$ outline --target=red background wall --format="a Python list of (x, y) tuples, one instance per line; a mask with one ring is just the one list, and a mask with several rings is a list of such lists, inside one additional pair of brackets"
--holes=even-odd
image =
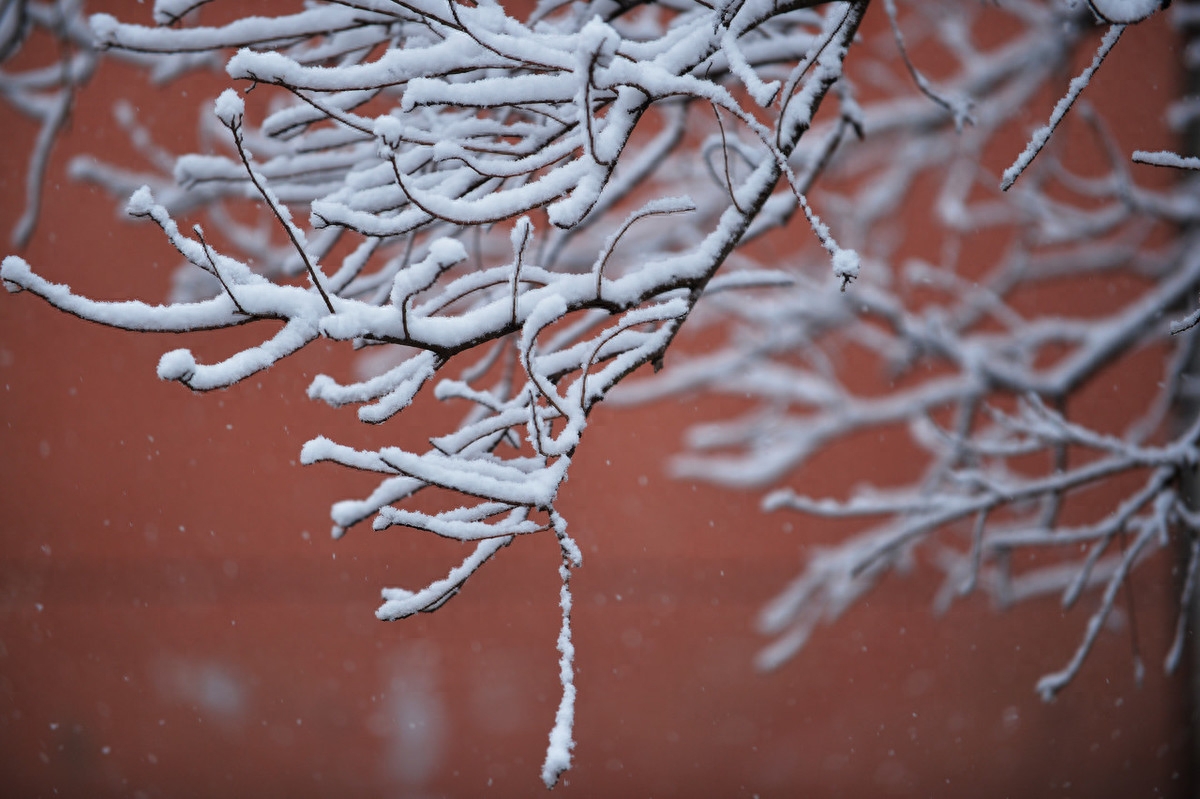
[[(460, 557), (457, 547), (412, 533), (358, 529), (338, 543), (328, 537), (328, 504), (367, 491), (372, 484), (331, 466), (298, 467), (299, 446), (319, 433), (341, 441), (419, 440), (432, 408), (372, 429), (303, 396), (314, 373), (348, 376), (347, 349), (321, 345), (232, 390), (196, 396), (153, 375), (159, 354), (181, 345), (213, 358), (253, 338), (251, 331), (176, 337), (129, 334), (82, 323), (27, 295), (0, 296), (0, 785), (5, 796), (530, 796), (542, 793), (538, 772), (557, 700), (557, 546), (548, 537), (517, 541), (437, 614), (384, 625), (372, 617), (382, 585), (413, 587), (442, 574)], [(931, 617), (932, 573), (893, 576), (834, 627), (821, 630), (797, 659), (772, 675), (754, 672), (754, 615), (798, 570), (811, 543), (832, 540), (846, 528), (757, 512), (757, 496), (670, 481), (660, 465), (688, 422), (720, 414), (721, 403), (683, 401), (635, 411), (597, 412), (561, 501), (586, 560), (574, 579), (578, 685), (576, 765), (557, 792), (569, 796), (1184, 796), (1193, 790), (1187, 679), (1161, 675), (1178, 596), (1170, 556), (1161, 556), (1134, 574), (1139, 644), (1148, 664), (1145, 686), (1134, 686), (1128, 630), (1106, 631), (1078, 680), (1050, 705), (1034, 697), (1034, 682), (1070, 659), (1096, 596), (1064, 615), (1053, 598), (997, 614), (982, 598), (969, 598), (940, 620)], [(113, 98), (132, 92), (144, 120), (176, 151), (193, 146), (193, 121), (218, 84), (194, 77), (160, 94), (127, 68), (107, 63), (78, 100), (70, 129), (56, 146), (39, 232), (23, 255), (40, 272), (95, 297), (162, 299), (176, 261), (153, 227), (117, 221), (110, 198), (64, 177), (70, 156), (88, 151), (134, 166), (138, 158), (109, 120)], [(4, 109), (5, 144), (0, 155), (0, 229), (8, 230), (21, 211), (23, 171), (35, 129)], [(818, 458), (793, 481), (809, 494), (844, 493), (859, 453), (841, 449)], [(1137, 49), (1125, 41), (1103, 73), (1123, 103), (1164, 103), (1120, 87), (1120, 70), (1139, 68)], [(1113, 374), (1114, 383), (1131, 396), (1162, 368), (1151, 359)], [(879, 474), (903, 473), (871, 443)]]

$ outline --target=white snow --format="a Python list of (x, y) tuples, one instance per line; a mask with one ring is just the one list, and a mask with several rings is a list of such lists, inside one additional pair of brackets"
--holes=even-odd
[(176, 349), (163, 354), (160, 359), (156, 372), (161, 380), (184, 380), (192, 376), (196, 368), (196, 362), (190, 350), (184, 349)]
[(851, 249), (838, 249), (832, 259), (832, 266), (834, 275), (844, 280), (856, 279), (859, 275), (860, 267), (860, 259), (858, 253)]
[(214, 103), (214, 112), (217, 118), (227, 127), (231, 128), (240, 125), (245, 112), (245, 106), (244, 101), (240, 94), (234, 89), (225, 89)]
[[(1136, 256), (1122, 232), (1130, 219), (1192, 223), (1200, 207), (1186, 189), (1146, 190), (1120, 169), (1094, 183), (1098, 210), (1066, 208), (1035, 183), (1016, 197), (976, 201), (974, 153), (1068, 62), (1060, 16), (1019, 13), (1023, 32), (994, 50), (979, 50), (953, 6), (924, 35), (954, 57), (942, 95), (914, 69), (919, 94), (858, 102), (842, 72), (864, 4), (823, 3), (800, 9), (763, 0), (601, 20), (588, 9), (523, 25), (496, 3), (367, 0), (318, 4), (278, 17), (244, 17), (221, 27), (173, 23), (191, 0), (157, 0), (154, 28), (91, 17), (98, 46), (167, 75), (221, 61), (237, 86), (271, 94), (265, 119), (249, 119), (238, 88), (220, 94), (200, 133), (219, 149), (176, 159), (153, 147), (154, 173), (140, 174), (96, 162), (73, 171), (129, 197), (127, 212), (156, 226), (195, 275), (206, 299), (168, 304), (88, 299), (42, 277), (20, 258), (5, 258), (0, 275), (8, 292), (28, 291), (83, 319), (134, 330), (182, 333), (241, 326), (261, 336), (211, 364), (182, 348), (162, 355), (157, 374), (198, 391), (229, 387), (322, 338), (391, 357), (371, 378), (315, 377), (307, 396), (334, 406), (356, 404), (359, 420), (376, 425), (405, 410), (432, 379), (433, 398), (468, 408), (449, 430), (430, 430), (413, 452), (388, 441), (360, 450), (317, 436), (301, 449), (301, 463), (327, 462), (376, 475), (375, 487), (331, 507), (334, 537), (371, 518), (379, 531), (398, 525), (467, 543), (470, 553), (445, 577), (416, 590), (386, 588), (378, 618), (395, 619), (438, 608), (515, 536), (555, 537), (560, 550), (559, 702), (542, 772), (548, 787), (572, 764), (575, 697), (569, 571), (581, 558), (555, 506), (592, 407), (629, 375), (662, 365), (669, 345), (702, 296), (725, 290), (707, 306), (738, 330), (725, 348), (640, 385), (643, 398), (696, 390), (732, 394), (754, 405), (751, 415), (697, 428), (676, 471), (726, 485), (776, 484), (821, 447), (842, 437), (906, 425), (913, 443), (935, 461), (920, 490), (861, 491), (841, 503), (772, 492), (770, 509), (839, 517), (882, 516), (879, 526), (822, 553), (764, 614), (761, 626), (775, 638), (759, 664), (776, 666), (800, 648), (817, 623), (836, 617), (939, 525), (955, 523), (972, 530), (970, 552), (945, 554), (948, 585), (994, 587), (989, 563), (997, 546), (1047, 545), (1054, 535), (1095, 546), (1120, 525), (1146, 550), (1168, 534), (1152, 521), (1183, 513), (1159, 473), (1196, 460), (1194, 438), (1157, 448), (1087, 430), (1043, 407), (992, 417), (979, 405), (997, 386), (1017, 397), (1064, 396), (1132, 342), (1167, 335), (1163, 315), (1189, 301), (1200, 274), (1195, 241), (1156, 254), (1155, 284), (1115, 313), (1093, 319), (1025, 318), (1005, 297), (1031, 275), (1090, 275)], [(1030, 232), (990, 274), (966, 286), (949, 243), (940, 263), (903, 270), (888, 223), (918, 178), (943, 181), (937, 203), (950, 234), (1018, 223)], [(1102, 523), (1074, 528), (993, 529), (986, 513), (1019, 499), (1031, 505), (1088, 482), (1104, 469), (1153, 472), (1133, 499)], [(1004, 177), (1006, 189), (1039, 153), (1128, 24), (1157, 11), (1157, 0), (1092, 0), (1092, 10), (1112, 23), (1089, 68), (1076, 79)], [(933, 362), (934, 374), (883, 395), (855, 395), (813, 339), (851, 342), (899, 371)], [(12, 105), (42, 121), (42, 154), (69, 107), (69, 93), (44, 97), (32, 88), (90, 73), (90, 62), (71, 61), (66, 69), (8, 81)], [(1056, 446), (1097, 450), (1098, 458), (1051, 475), (1013, 474), (994, 464)], [(771, 272), (742, 243), (786, 222), (799, 209), (795, 252)], [(874, 146), (888, 157), (867, 158), (844, 194), (806, 194), (828, 165)], [(1067, 575), (1078, 590), (1135, 566), (1128, 552)], [(432, 485), (462, 503), (441, 513), (418, 510), (413, 496)], [(1108, 610), (1103, 606), (1070, 666), (1042, 686), (1051, 693), (1072, 677)], [(1134, 162), (1195, 170), (1200, 159), (1138, 151)], [(1063, 572), (1039, 572), (1017, 587), (1029, 594), (1064, 586)], [(265, 202), (267, 224), (230, 214), (229, 200)], [(826, 253), (837, 281), (810, 278), (811, 251)], [(211, 242), (197, 225), (181, 231), (177, 216), (208, 211)], [(979, 129), (958, 132), (972, 96), (980, 96)], [(939, 427), (951, 408), (971, 418), (966, 432)], [(706, 174), (697, 141), (730, 167)], [(929, 287), (927, 305), (909, 306), (904, 286)], [(1112, 240), (1089, 250), (1090, 229), (1112, 230)], [(1069, 353), (1042, 368), (1047, 345)], [(1170, 329), (1183, 335), (1200, 316), (1199, 310)]]
[(1056, 104), (1046, 125), (1035, 130), (1025, 148), (1013, 164), (1004, 171), (1000, 186), (1003, 191), (1011, 187), (1046, 144), (1055, 129), (1087, 86), (1107, 55), (1116, 44), (1125, 29), (1125, 25), (1113, 24), (1105, 33), (1091, 63), (1082, 73), (1071, 80), (1067, 91)]
[(1200, 157), (1185, 157), (1171, 151), (1158, 151), (1154, 152), (1138, 150), (1131, 155), (1132, 162), (1162, 167), (1176, 168), (1194, 170), (1200, 170)]
[(1132, 24), (1142, 21), (1160, 9), (1164, 4), (1163, 0), (1088, 0), (1089, 5), (1100, 18), (1110, 23), (1123, 24)]

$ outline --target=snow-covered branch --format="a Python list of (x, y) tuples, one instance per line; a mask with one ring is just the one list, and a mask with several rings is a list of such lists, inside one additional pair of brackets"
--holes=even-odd
[[(672, 469), (680, 476), (750, 489), (796, 483), (767, 493), (763, 509), (863, 521), (866, 530), (812, 555), (801, 574), (762, 613), (759, 628), (773, 639), (759, 657), (763, 668), (778, 668), (805, 644), (818, 623), (834, 621), (892, 568), (906, 567), (922, 554), (946, 575), (934, 605), (941, 611), (966, 592), (984, 590), (1001, 605), (1057, 591), (1068, 608), (1091, 586), (1104, 587), (1079, 647), (1065, 668), (1044, 678), (1036, 688), (1048, 700), (1078, 673), (1132, 568), (1174, 538), (1196, 539), (1189, 485), (1200, 453), (1200, 428), (1191, 416), (1173, 419), (1169, 409), (1183, 407), (1200, 311), (1187, 316), (1200, 285), (1200, 194), (1185, 173), (1169, 187), (1139, 164), (1192, 170), (1195, 159), (1170, 152), (1122, 151), (1090, 96), (1089, 82), (1103, 79), (1105, 57), (1160, 7), (1158, 2), (1095, 2), (1084, 8), (1052, 4), (1016, 4), (1009, 11), (1019, 31), (986, 49), (974, 43), (990, 16), (963, 4), (949, 22), (937, 11), (888, 3), (894, 68), (842, 75), (842, 83), (876, 99), (856, 109), (864, 141), (843, 143), (827, 161), (824, 204), (844, 243), (863, 257), (863, 277), (850, 296), (801, 273), (792, 287), (712, 299), (707, 311), (730, 330), (724, 346), (677, 361), (663, 374), (625, 384), (610, 399), (640, 403), (683, 393), (712, 392), (754, 401), (746, 413), (693, 428)], [(796, 475), (813, 457), (851, 437), (904, 431), (917, 451), (909, 485), (861, 486), (846, 499), (810, 498)], [(1164, 367), (1159, 391), (1141, 408), (1112, 407), (1106, 416), (1076, 414), (1077, 401), (1125, 359), (1160, 357)], [(984, 168), (986, 150), (1045, 88), (1060, 94), (1049, 120), (1002, 178)], [(1030, 305), (1029, 291), (1053, 283), (1070, 300), (1074, 286), (1098, 278), (1130, 281), (1122, 301), (1102, 311), (1077, 303)], [(958, 59), (935, 83), (923, 76), (903, 37), (916, 32)], [(1108, 162), (1081, 175), (1074, 152), (1085, 136)], [(942, 243), (939, 250), (909, 243), (903, 251), (935, 252), (931, 260), (901, 254), (899, 242), (913, 233)], [(920, 185), (935, 186), (936, 203), (928, 211), (904, 206)], [(969, 244), (981, 230), (1004, 234), (1005, 245), (988, 253)], [(1016, 567), (1029, 550), (1053, 551), (1049, 565)], [(1194, 557), (1180, 607), (1180, 631), (1194, 590)], [(1064, 87), (1057, 77), (1073, 63), (1090, 64)], [(906, 71), (923, 97), (894, 88)], [(970, 98), (971, 125), (960, 130), (966, 106), (944, 98)], [(1076, 125), (1069, 140), (1053, 135), (1060, 123)], [(862, 369), (873, 360), (880, 379), (864, 381)], [(1179, 664), (1182, 631), (1165, 663)], [(837, 122), (813, 132), (831, 136)]]
[[(300, 458), (378, 475), (373, 491), (332, 505), (334, 537), (371, 518), (377, 531), (402, 526), (464, 543), (468, 553), (445, 577), (417, 589), (385, 588), (377, 616), (388, 621), (439, 608), (518, 535), (552, 539), (560, 554), (560, 701), (541, 777), (551, 788), (571, 762), (575, 691), (569, 574), (582, 560), (556, 504), (592, 410), (611, 393), (631, 402), (698, 390), (751, 398), (752, 412), (693, 430), (678, 474), (753, 489), (787, 482), (817, 451), (864, 432), (903, 428), (926, 459), (912, 485), (862, 490), (848, 500), (812, 499), (785, 487), (767, 495), (766, 510), (878, 520), (868, 531), (818, 553), (761, 617), (773, 640), (760, 662), (776, 667), (921, 545), (962, 533), (962, 545), (940, 545), (932, 559), (946, 574), (939, 605), (978, 587), (1003, 603), (1058, 590), (1069, 607), (1090, 585), (1104, 588), (1075, 656), (1037, 687), (1050, 698), (1079, 671), (1132, 568), (1175, 535), (1193, 540), (1182, 604), (1195, 593), (1197, 516), (1182, 486), (1200, 457), (1198, 424), (1168, 433), (1164, 421), (1183, 392), (1200, 315), (1186, 316), (1200, 284), (1200, 200), (1194, 183), (1144, 180), (1137, 164), (1194, 170), (1196, 158), (1170, 152), (1123, 152), (1089, 98), (1109, 59), (1160, 8), (1158, 0), (928, 4), (884, 2), (877, 34), (862, 26), (868, 0), (543, 2), (524, 20), (493, 0), (307, 2), (288, 12), (205, 26), (205, 2), (157, 0), (150, 25), (97, 14), (87, 24), (74, 1), (0, 5), (0, 62), (36, 27), (66, 44), (60, 64), (25, 72), (0, 72), (0, 94), (39, 125), (17, 242), (32, 232), (47, 156), (76, 91), (103, 56), (129, 59), (163, 81), (195, 67), (220, 66), (231, 83), (199, 124), (208, 152), (173, 155), (158, 148), (127, 105), (116, 116), (152, 166), (143, 173), (95, 158), (76, 161), (70, 173), (118, 194), (133, 217), (152, 222), (183, 259), (173, 300), (96, 301), (45, 278), (18, 255), (3, 259), (2, 283), (88, 321), (135, 331), (199, 331), (241, 326), (262, 332), (258, 343), (206, 364), (185, 348), (163, 354), (157, 374), (198, 391), (229, 387), (322, 339), (391, 352), (387, 368), (343, 383), (319, 374), (307, 394), (377, 426), (404, 412), (423, 390), (471, 408), (452, 430), (431, 431), (423, 452), (381, 443), (362, 451), (320, 436), (304, 445)], [(1159, 395), (1119, 430), (1075, 414), (1072, 401), (1122, 357), (1169, 350)], [(1113, 309), (1031, 309), (1025, 295), (1038, 285), (1120, 274), (1136, 287)], [(728, 322), (725, 346), (627, 382), (644, 365), (659, 370), (683, 326), (701, 307)], [(1047, 90), (1061, 98), (1008, 170), (998, 177), (984, 159)], [(913, 195), (932, 185), (936, 240), (938, 256), (900, 256)], [(1107, 160), (1100, 174), (1078, 172), (1060, 129), (1077, 122)], [(1066, 523), (1064, 510), (1081, 494), (1118, 483), (1134, 486), (1086, 521)], [(793, 220), (788, 261), (760, 267), (746, 246)], [(865, 353), (885, 368), (890, 390), (871, 390), (847, 365), (847, 352)], [(1065, 552), (1053, 565), (1013, 574), (1013, 553), (1035, 548)], [(948, 56), (949, 66), (928, 75), (922, 55), (930, 47)], [(999, 251), (974, 249), (974, 235), (1002, 232)], [(421, 492), (446, 500), (438, 512), (412, 501)]]
[[(93, 15), (88, 36), (76, 6), (56, 5), (90, 65), (104, 53), (155, 66), (162, 76), (183, 64), (220, 63), (236, 87), (218, 96), (200, 131), (218, 150), (170, 158), (148, 146), (159, 172), (138, 173), (100, 160), (80, 160), (71, 171), (127, 198), (130, 215), (152, 221), (184, 259), (172, 302), (93, 300), (45, 279), (20, 256), (5, 258), (0, 276), (9, 292), (27, 292), (85, 320), (132, 330), (181, 332), (240, 326), (264, 330), (260, 343), (208, 364), (184, 348), (163, 354), (157, 374), (198, 391), (229, 387), (321, 339), (393, 350), (395, 364), (380, 374), (345, 383), (321, 374), (307, 393), (334, 406), (357, 405), (360, 420), (377, 425), (402, 412), (427, 385), (439, 401), (464, 400), (472, 409), (455, 429), (432, 435), (424, 452), (385, 445), (359, 451), (320, 437), (304, 445), (302, 463), (328, 462), (382, 476), (371, 495), (333, 505), (334, 536), (373, 516), (376, 529), (403, 526), (466, 542), (473, 550), (446, 577), (417, 590), (386, 588), (377, 616), (390, 620), (437, 608), (517, 535), (552, 535), (562, 555), (560, 661), (563, 693), (542, 777), (552, 787), (570, 762), (574, 691), (568, 572), (581, 561), (555, 503), (593, 408), (615, 386), (646, 363), (659, 367), (681, 326), (710, 287), (731, 290), (786, 283), (777, 270), (733, 269), (730, 258), (756, 227), (784, 224), (792, 211), (764, 213), (780, 202), (802, 210), (832, 267), (829, 284), (842, 288), (858, 274), (859, 261), (805, 197), (821, 169), (798, 150), (841, 77), (868, 3), (754, 0), (721, 6), (677, 0), (657, 5), (600, 0), (544, 6), (523, 22), (499, 4), (431, 0), (310, 3), (293, 12), (205, 26), (203, 4), (158, 0), (151, 25)], [(718, 174), (696, 171), (692, 135), (708, 132), (704, 150), (725, 164)], [(425, 490), (449, 498), (448, 510), (424, 511), (408, 501)], [(230, 210), (250, 202), (262, 209), (258, 224)], [(126, 108), (124, 127), (148, 145), (149, 137)], [(176, 218), (200, 210), (208, 219), (187, 229)], [(19, 104), (21, 75), (0, 80)], [(842, 118), (855, 125), (851, 96), (841, 93)], [(459, 374), (447, 374), (473, 352), (483, 355)], [(53, 135), (53, 109), (41, 115)]]

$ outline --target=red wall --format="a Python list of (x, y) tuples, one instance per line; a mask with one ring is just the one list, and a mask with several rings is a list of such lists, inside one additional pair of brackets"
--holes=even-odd
[[(63, 315), (28, 294), (0, 297), (0, 783), (4, 796), (339, 796), (538, 796), (540, 762), (557, 701), (557, 546), (551, 537), (517, 541), (438, 613), (387, 625), (372, 617), (382, 585), (414, 586), (441, 575), (460, 557), (458, 547), (401, 531), (356, 530), (339, 543), (328, 538), (328, 504), (369, 491), (371, 484), (332, 466), (298, 467), (299, 446), (318, 433), (343, 441), (418, 440), (430, 417), (412, 411), (377, 429), (305, 398), (304, 389), (317, 371), (348, 377), (347, 348), (320, 345), (231, 390), (196, 396), (153, 375), (159, 354), (181, 345), (213, 357), (253, 338), (253, 331), (174, 337), (115, 332)], [(574, 578), (578, 684), (576, 765), (557, 792), (569, 796), (1185, 796), (1193, 789), (1187, 680), (1161, 673), (1178, 593), (1163, 555), (1134, 574), (1138, 642), (1148, 665), (1145, 686), (1134, 686), (1128, 629), (1105, 632), (1078, 680), (1050, 705), (1035, 698), (1034, 682), (1070, 659), (1096, 596), (1065, 615), (1054, 598), (997, 613), (981, 598), (967, 599), (938, 621), (931, 616), (932, 572), (895, 576), (776, 674), (755, 673), (755, 612), (798, 571), (810, 543), (830, 540), (845, 528), (756, 511), (758, 496), (670, 481), (660, 465), (688, 422), (717, 415), (721, 404), (709, 401), (596, 414), (561, 501), (586, 560)], [(109, 121), (112, 98), (130, 91), (157, 135), (176, 149), (192, 146), (193, 120), (215, 84), (195, 78), (160, 94), (128, 70), (108, 63), (78, 100), (70, 129), (57, 144), (36, 241), (22, 254), (40, 273), (97, 297), (162, 299), (176, 261), (153, 227), (117, 221), (109, 198), (64, 177), (70, 156), (89, 151), (134, 166), (137, 158)], [(33, 127), (4, 109), (5, 144), (0, 155), (0, 229), (8, 230), (18, 215)], [(823, 455), (794, 480), (809, 493), (844, 492), (856, 452)], [(1115, 386), (1133, 396), (1162, 368), (1151, 358), (1112, 373)]]

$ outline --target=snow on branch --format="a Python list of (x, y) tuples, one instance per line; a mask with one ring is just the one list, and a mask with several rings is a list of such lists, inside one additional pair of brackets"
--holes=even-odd
[[(183, 348), (163, 354), (157, 374), (199, 391), (231, 386), (321, 339), (393, 351), (396, 361), (381, 373), (347, 381), (318, 375), (307, 394), (333, 406), (356, 405), (360, 421), (378, 425), (403, 412), (427, 386), (438, 401), (461, 401), (470, 409), (453, 430), (431, 432), (424, 452), (386, 444), (360, 451), (318, 436), (303, 447), (300, 460), (377, 474), (380, 483), (366, 496), (333, 505), (334, 537), (371, 518), (379, 531), (401, 526), (466, 543), (472, 551), (444, 578), (419, 589), (386, 588), (377, 616), (390, 620), (438, 608), (516, 536), (554, 536), (561, 555), (560, 701), (542, 775), (549, 788), (570, 764), (575, 695), (569, 573), (582, 560), (555, 505), (593, 408), (619, 383), (648, 363), (657, 370), (685, 320), (711, 287), (726, 295), (791, 281), (777, 269), (739, 268), (735, 254), (751, 232), (785, 223), (788, 213), (769, 212), (778, 189), (803, 212), (840, 289), (859, 274), (858, 254), (838, 243), (838, 226), (823, 222), (805, 195), (821, 168), (806, 162), (801, 142), (844, 72), (867, 2), (698, 4), (673, 1), (665, 12), (584, 0), (541, 9), (524, 22), (499, 5), (426, 0), (307, 3), (294, 12), (205, 26), (203, 2), (158, 0), (151, 25), (96, 14), (88, 22), (66, 1), (33, 7), (57, 10), (84, 59), (52, 101), (32, 100), (31, 76), (0, 74), (6, 97), (54, 135), (69, 95), (101, 56), (126, 58), (166, 78), (197, 65), (217, 65), (235, 85), (216, 98), (200, 129), (216, 151), (171, 157), (156, 147), (127, 108), (122, 124), (153, 158), (143, 173), (93, 158), (73, 165), (73, 173), (127, 198), (131, 216), (152, 222), (183, 257), (173, 302), (93, 300), (45, 279), (20, 257), (5, 258), (0, 275), (7, 290), (28, 292), (89, 321), (132, 330), (184, 332), (243, 326), (264, 331), (259, 343), (207, 364)], [(688, 131), (714, 131), (714, 109), (726, 168), (718, 181), (698, 171)], [(423, 491), (456, 498), (458, 506), (430, 513), (410, 502)], [(249, 90), (274, 93), (266, 113), (243, 98)], [(230, 211), (233, 200), (259, 206), (258, 223)], [(175, 220), (182, 213), (203, 213), (206, 222), (184, 229)], [(841, 94), (842, 118), (851, 120), (853, 105)], [(452, 375), (472, 352), (477, 362)]]
[(1133, 153), (1131, 157), (1132, 162), (1163, 167), (1193, 170), (1200, 169), (1200, 157), (1186, 157), (1167, 151), (1150, 152), (1139, 150)]
[[(818, 554), (760, 619), (773, 640), (759, 662), (777, 667), (923, 542), (960, 529), (964, 546), (939, 550), (943, 604), (976, 587), (1006, 601), (1057, 589), (1069, 606), (1089, 585), (1105, 589), (1075, 657), (1038, 687), (1051, 697), (1079, 671), (1127, 575), (1153, 549), (1196, 523), (1179, 484), (1198, 460), (1196, 424), (1161, 446), (1146, 443), (1183, 383), (1177, 370), (1164, 378), (1162, 399), (1127, 431), (1096, 430), (1067, 414), (1068, 399), (1119, 357), (1152, 344), (1175, 348), (1177, 366), (1194, 344), (1193, 316), (1168, 333), (1165, 318), (1187, 304), (1200, 284), (1199, 202), (1189, 184), (1158, 191), (1137, 186), (1123, 156), (1101, 180), (1075, 175), (1046, 143), (1127, 28), (1158, 10), (1150, 0), (1020, 4), (1010, 39), (984, 50), (972, 31), (1006, 8), (883, 3), (891, 33), (885, 47), (903, 81), (855, 72), (856, 53), (877, 45), (859, 33), (868, 2), (547, 2), (522, 21), (499, 4), (439, 0), (306, 2), (293, 12), (206, 26), (195, 0), (158, 0), (150, 26), (97, 14), (87, 24), (73, 2), (26, 3), (34, 23), (70, 45), (59, 67), (0, 75), (4, 100), (39, 124), (18, 242), (31, 233), (47, 156), (75, 92), (102, 56), (128, 59), (164, 79), (207, 64), (232, 82), (199, 124), (214, 151), (168, 156), (125, 109), (118, 118), (151, 163), (144, 172), (90, 158), (71, 171), (119, 195), (133, 217), (153, 223), (183, 259), (173, 301), (96, 301), (46, 279), (16, 255), (0, 265), (2, 284), (87, 320), (128, 330), (185, 332), (244, 326), (264, 331), (258, 342), (210, 364), (181, 349), (163, 354), (157, 373), (199, 392), (233, 385), (321, 339), (386, 350), (395, 357), (381, 373), (345, 380), (319, 374), (307, 394), (334, 407), (356, 404), (359, 420), (379, 426), (405, 411), (423, 391), (469, 409), (452, 429), (431, 432), (420, 452), (380, 443), (362, 451), (319, 436), (303, 445), (302, 464), (324, 463), (377, 475), (375, 489), (331, 507), (334, 538), (370, 519), (375, 530), (405, 527), (463, 543), (470, 552), (444, 577), (418, 589), (384, 588), (377, 617), (391, 621), (438, 608), (517, 536), (553, 539), (560, 553), (559, 701), (541, 776), (551, 788), (571, 764), (576, 691), (569, 574), (582, 560), (556, 504), (593, 407), (611, 395), (633, 401), (698, 390), (750, 397), (754, 412), (694, 430), (678, 473), (746, 488), (780, 484), (820, 449), (865, 431), (904, 427), (929, 462), (914, 485), (864, 491), (841, 503), (780, 489), (766, 499), (767, 510), (877, 519), (869, 531)], [(1003, 196), (980, 165), (986, 146), (1088, 42), (1095, 18), (1109, 25), (1092, 60), (1002, 179), (1005, 190), (1040, 156), (1021, 192)], [(1013, 298), (1044, 279), (1112, 274), (1131, 269), (1147, 286), (1110, 314), (1030, 317)], [(897, 262), (898, 224), (915, 184), (929, 177), (939, 188), (932, 214), (946, 236), (942, 263)], [(643, 379), (648, 364), (656, 373), (701, 299), (735, 331), (725, 347)], [(1059, 509), (1074, 495), (1125, 473), (1144, 481), (1099, 521), (1064, 527)], [(888, 393), (862, 393), (838, 371), (839, 350), (861, 348), (907, 382)], [(787, 261), (761, 268), (743, 245), (786, 223), (800, 211)], [(1080, 562), (1012, 575), (1012, 551), (1085, 545)], [(994, 263), (962, 250), (970, 232), (1008, 226), (1024, 230)], [(934, 82), (920, 70), (920, 38), (935, 37), (953, 65)], [(1193, 169), (1192, 158), (1137, 152), (1136, 162)], [(423, 491), (452, 499), (448, 510), (428, 511), (412, 502)], [(1153, 247), (1155, 224), (1185, 228), (1169, 245)], [(232, 212), (231, 201), (259, 207), (257, 222)], [(1036, 475), (1013, 464), (1033, 456), (1050, 466)], [(180, 229), (182, 213), (203, 214), (206, 223)], [(271, 94), (269, 104), (245, 103), (249, 90)], [(1195, 593), (1194, 551), (1183, 596)], [(20, 42), (3, 40), (0, 61)]]
[(1078, 76), (1070, 82), (1067, 93), (1057, 102), (1046, 125), (1035, 131), (1025, 149), (1003, 174), (1000, 186), (1002, 190), (1008, 190), (1016, 181), (1045, 146), (1053, 133), (1084, 90), (1088, 85), (1108, 54), (1116, 44), (1125, 29), (1124, 24), (1112, 24), (1105, 34), (1089, 66)]
[[(1157, 11), (1159, 2), (1094, 2), (1088, 6), (1048, 5), (1011, 13), (1015, 34), (986, 50), (974, 38), (1003, 9), (885, 4), (900, 64), (917, 85), (911, 96), (898, 96), (896, 74), (847, 72), (839, 78), (844, 93), (880, 98), (852, 106), (863, 140), (842, 139), (843, 119), (815, 125), (809, 140), (838, 142), (836, 150), (800, 150), (823, 169), (825, 215), (837, 223), (840, 240), (861, 257), (861, 277), (851, 295), (801, 272), (787, 288), (714, 297), (706, 310), (731, 332), (720, 347), (678, 358), (663, 374), (627, 381), (609, 399), (630, 404), (705, 392), (753, 402), (749, 411), (693, 427), (671, 468), (680, 477), (766, 492), (763, 510), (859, 521), (863, 531), (811, 553), (800, 573), (760, 614), (759, 628), (770, 640), (758, 657), (762, 668), (780, 668), (804, 646), (819, 625), (836, 620), (889, 572), (922, 560), (945, 574), (933, 604), (939, 612), (973, 590), (989, 594), (999, 606), (1056, 593), (1068, 609), (1090, 588), (1102, 589), (1076, 651), (1034, 687), (1049, 700), (1078, 674), (1132, 570), (1175, 538), (1195, 542), (1198, 524), (1190, 487), (1200, 455), (1200, 425), (1188, 400), (1200, 310), (1173, 322), (1194, 304), (1200, 282), (1200, 185), (1184, 176), (1166, 188), (1143, 187), (1096, 109), (1082, 108), (1082, 118), (1109, 158), (1100, 175), (1079, 176), (1070, 167), (1071, 141), (1044, 147), (1125, 31)], [(917, 450), (909, 484), (862, 485), (839, 498), (807, 496), (802, 475), (814, 457), (850, 438), (885, 433), (904, 437)], [(1045, 88), (1054, 89), (1062, 64), (1093, 55), (1003, 180), (1005, 189), (1038, 157), (1020, 193), (1001, 194), (982, 162), (985, 151)], [(1130, 358), (1162, 358), (1163, 377), (1151, 401), (1118, 420), (1076, 416), (1074, 397), (1104, 385), (1115, 363)], [(1136, 288), (1103, 312), (1075, 304), (1030, 309), (1027, 292), (1051, 281), (1090, 282), (1129, 279)], [(916, 30), (958, 59), (933, 88), (904, 47), (905, 33)], [(1191, 170), (1195, 157), (1138, 150), (1133, 162)], [(1177, 630), (1184, 630), (1198, 571), (1194, 553), (1188, 562)], [(981, 231), (1012, 232), (994, 253), (970, 248), (971, 236)], [(930, 257), (914, 235), (943, 243), (931, 262), (898, 254), (900, 241)], [(843, 356), (854, 349), (879, 365), (877, 385), (864, 387), (862, 357), (850, 367)], [(937, 187), (931, 209), (905, 208), (918, 184)], [(1020, 552), (1051, 551), (1050, 565), (1018, 568)], [(971, 98), (971, 126), (962, 127), (963, 109), (946, 98)], [(1064, 509), (1091, 508), (1091, 519), (1066, 523)], [(1182, 654), (1181, 632), (1164, 662), (1173, 669)], [(774, 199), (785, 214), (798, 206), (783, 190)], [(1096, 50), (1094, 15), (1106, 27)]]
[[(24, 247), (33, 235), (41, 202), (42, 188), (54, 141), (67, 122), (76, 91), (95, 72), (97, 60), (87, 28), (74, 3), (69, 1), (7, 3), (0, 11), (0, 95), (12, 109), (36, 122), (40, 128), (28, 160), (25, 185), (24, 210), (10, 234), (10, 239), (15, 247)], [(16, 55), (28, 38), (47, 34), (57, 39), (60, 48), (59, 63), (16, 72), (5, 68), (10, 58)]]

